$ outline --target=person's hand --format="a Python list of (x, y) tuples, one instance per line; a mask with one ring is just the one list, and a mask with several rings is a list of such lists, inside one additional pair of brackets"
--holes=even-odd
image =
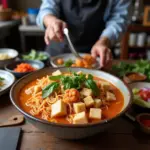
[(97, 41), (96, 43), (93, 47), (91, 51), (92, 56), (95, 58), (98, 56), (100, 57), (100, 67), (103, 68), (104, 67), (105, 68), (109, 66), (112, 62), (113, 57), (112, 56), (111, 50), (108, 48), (108, 44), (106, 44), (106, 43), (101, 41), (102, 40)]
[(47, 45), (50, 43), (48, 42), (52, 40), (55, 41), (63, 41), (64, 36), (63, 31), (63, 29), (67, 27), (67, 24), (63, 21), (53, 16), (49, 15), (44, 18), (44, 22), (46, 27), (45, 38), (44, 38)]

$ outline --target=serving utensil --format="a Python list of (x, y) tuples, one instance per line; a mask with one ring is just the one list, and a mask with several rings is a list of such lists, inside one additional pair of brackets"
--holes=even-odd
[(74, 47), (71, 41), (69, 34), (69, 30), (66, 28), (64, 28), (64, 33), (67, 39), (71, 52), (78, 58), (82, 59), (82, 58), (78, 53)]
[(24, 117), (21, 115), (16, 115), (9, 118), (9, 119), (1, 123), (0, 122), (0, 127), (10, 126), (15, 125), (21, 124), (24, 120)]

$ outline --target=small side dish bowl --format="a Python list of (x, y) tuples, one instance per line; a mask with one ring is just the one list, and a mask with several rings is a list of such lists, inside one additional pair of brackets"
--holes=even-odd
[(37, 70), (34, 71), (38, 70), (42, 69), (43, 67), (44, 69), (44, 65), (45, 66), (43, 62), (39, 61), (30, 61), (32, 60), (28, 61), (27, 60), (25, 61), (17, 61), (11, 64), (5, 66), (5, 70), (9, 71), (10, 72), (16, 76), (18, 78), (20, 78), (32, 72), (33, 72), (33, 71), (27, 72), (17, 72), (13, 70), (18, 66), (16, 65), (18, 65), (22, 63), (26, 63), (30, 65)]
[(12, 49), (5, 48), (1, 48), (0, 51), (0, 58), (1, 56), (0, 61), (0, 68), (2, 68), (6, 65), (13, 63), (18, 56), (18, 52), (16, 50)]
[(150, 102), (147, 102), (138, 98), (136, 95), (138, 94), (135, 93), (137, 89), (138, 90), (145, 88), (146, 89), (150, 89), (150, 83), (148, 82), (133, 82), (135, 83), (130, 83), (129, 86), (133, 93), (133, 106), (137, 111), (138, 112), (140, 113), (147, 112), (147, 113), (150, 112)]
[(141, 113), (143, 114), (139, 114), (136, 118), (136, 119), (139, 124), (141, 130), (145, 133), (150, 134), (150, 114), (148, 113)]
[(4, 79), (3, 83), (4, 81), (3, 86), (0, 87), (0, 96), (6, 93), (7, 91), (8, 93), (8, 91), (15, 81), (15, 76), (11, 73), (8, 72), (4, 70), (0, 70), (0, 77)]
[[(22, 107), (19, 101), (19, 95), (23, 87), (34, 80), (53, 73), (53, 72), (57, 70), (58, 69), (48, 67), (32, 73), (18, 80), (12, 88), (10, 92), (10, 97), (13, 104), (26, 118), (29, 121), (38, 128), (45, 132), (58, 138), (74, 140), (75, 139), (80, 139), (88, 137), (104, 131), (108, 130), (109, 127), (112, 126), (119, 117), (124, 114), (131, 105), (132, 100), (132, 96), (131, 92), (125, 83), (123, 82), (118, 78), (108, 73), (102, 71), (89, 69), (77, 68), (71, 68), (71, 71), (76, 72), (81, 71), (85, 73), (86, 74), (91, 74), (105, 80), (109, 82), (113, 85), (120, 90), (124, 99), (124, 104), (120, 112), (114, 117), (110, 119), (106, 119), (99, 122), (87, 124), (67, 124), (50, 122), (39, 118), (37, 118), (26, 112)], [(68, 68), (59, 68), (59, 70), (63, 73), (68, 72)]]
[(19, 55), (19, 59), (22, 60), (34, 60), (41, 61), (45, 64), (49, 63), (50, 57), (49, 53), (45, 51), (40, 51), (32, 50), (29, 52), (23, 53)]
[(136, 82), (145, 81), (147, 78), (147, 76), (141, 73), (131, 72), (132, 73), (127, 73), (123, 78), (124, 82), (128, 84), (131, 83)]

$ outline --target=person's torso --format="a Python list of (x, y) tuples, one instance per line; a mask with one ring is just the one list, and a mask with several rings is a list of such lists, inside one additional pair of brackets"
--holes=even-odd
[[(107, 4), (107, 0), (61, 0), (60, 3), (60, 19), (61, 19), (66, 22), (68, 26), (71, 39), (77, 50), (81, 52), (89, 52), (92, 47), (99, 38), (101, 34), (101, 33), (104, 29), (105, 28), (104, 15), (106, 8)], [(65, 40), (61, 45), (63, 48), (64, 49), (68, 49), (68, 45), (66, 39)]]

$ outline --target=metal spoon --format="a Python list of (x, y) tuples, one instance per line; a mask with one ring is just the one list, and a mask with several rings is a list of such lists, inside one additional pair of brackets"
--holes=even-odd
[(71, 52), (77, 57), (81, 59), (82, 59), (82, 58), (75, 49), (73, 45), (69, 36), (69, 30), (66, 28), (64, 28), (64, 33), (67, 39)]

